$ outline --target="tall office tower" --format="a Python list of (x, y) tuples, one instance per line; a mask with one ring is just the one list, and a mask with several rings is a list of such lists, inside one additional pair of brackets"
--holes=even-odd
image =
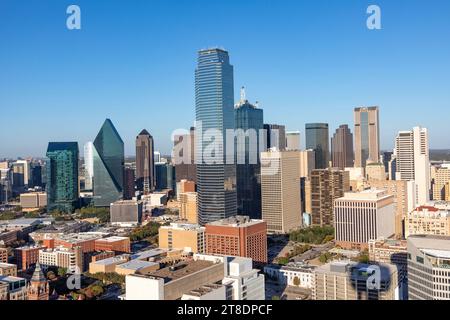
[(178, 193), (177, 196), (179, 196), (180, 207), (179, 216), (180, 220), (185, 221), (189, 223), (198, 224), (197, 198), (197, 193), (195, 192), (181, 192), (183, 193)]
[(396, 210), (396, 216), (395, 229), (396, 237), (401, 239), (405, 235), (404, 228), (403, 224), (409, 212), (415, 209), (415, 186), (414, 181), (396, 180), (371, 180), (367, 182), (370, 187), (387, 191), (388, 195), (394, 196), (394, 203)]
[(148, 194), (155, 189), (154, 145), (154, 141), (152, 136), (144, 128), (139, 134), (136, 138), (136, 180), (137, 190), (141, 191), (145, 194)]
[(301, 226), (302, 222), (301, 217), (301, 209), (299, 159), (299, 152), (295, 151), (277, 151), (274, 149), (261, 153), (261, 178), (262, 200), (262, 219), (267, 222), (267, 230), (271, 233), (286, 233)]
[(450, 260), (450, 236), (420, 235), (413, 235), (407, 238), (408, 262), (408, 295), (410, 300), (450, 300), (450, 274), (449, 270)]
[(342, 197), (346, 191), (350, 191), (350, 175), (348, 171), (329, 168), (330, 169), (316, 169), (312, 171), (311, 178), (311, 221), (313, 225), (322, 226), (333, 226), (334, 222), (333, 217), (333, 211), (335, 199)]
[(126, 200), (131, 200), (135, 195), (135, 171), (133, 168), (129, 167), (125, 167), (124, 172), (124, 182), (123, 199)]
[[(195, 74), (196, 120), (196, 150), (198, 203), (199, 222), (203, 225), (210, 222), (236, 215), (237, 211), (236, 178), (236, 166), (226, 161), (230, 156), (233, 160), (233, 155), (226, 155), (227, 149), (226, 131), (230, 129), (234, 130), (234, 108), (233, 67), (229, 62), (229, 56), (227, 51), (215, 48), (198, 51), (198, 62)], [(210, 135), (216, 133), (216, 137)]]
[(235, 126), (237, 135), (236, 142), (236, 171), (237, 211), (240, 215), (248, 216), (253, 219), (261, 219), (261, 195), (260, 172), (260, 152), (265, 151), (260, 144), (260, 134), (263, 128), (263, 110), (248, 102), (245, 98), (245, 93), (242, 87), (241, 94), (241, 99), (234, 109), (235, 119)]
[(389, 162), (389, 167), (388, 176), (389, 180), (396, 180), (396, 175), (397, 161), (396, 154), (394, 154)]
[(93, 143), (94, 147), (94, 184), (93, 188), (94, 198), (94, 205), (100, 207), (109, 207), (111, 203), (123, 198), (124, 157), (124, 143), (110, 119), (106, 119), (96, 138)]
[(17, 159), (16, 164), (22, 164), (23, 166), (23, 182), (26, 187), (29, 187), (31, 176), (31, 164), (29, 160), (18, 160)]
[(47, 211), (50, 212), (54, 210), (71, 213), (78, 207), (79, 197), (78, 170), (79, 151), (77, 142), (50, 142), (46, 153), (47, 159), (47, 182), (46, 186), (47, 198)]
[(284, 125), (272, 124), (264, 124), (263, 127), (265, 131), (266, 143), (266, 150), (271, 148), (275, 148), (281, 151), (285, 150), (286, 148), (286, 132), (285, 127)]
[(176, 177), (175, 167), (171, 164), (163, 162), (160, 162), (155, 164), (155, 170), (156, 190), (160, 190), (169, 189), (176, 191), (176, 186), (175, 175)]
[(92, 142), (87, 142), (84, 146), (84, 170), (85, 186), (85, 190), (93, 190), (94, 168), (94, 146)]
[(446, 199), (445, 188), (446, 184), (450, 182), (450, 165), (445, 166), (443, 165), (442, 167), (437, 169), (434, 182), (433, 189), (433, 200), (444, 200)]
[(353, 135), (347, 125), (340, 125), (336, 131), (331, 139), (331, 148), (332, 166), (341, 169), (348, 167), (353, 167), (354, 163), (353, 139)]
[(426, 128), (414, 127), (412, 131), (400, 131), (396, 139), (396, 151), (397, 157), (396, 180), (414, 180), (416, 185), (416, 205), (424, 205), (429, 201), (430, 195), (430, 185), (431, 187), (430, 176), (429, 151), (428, 144), (428, 132)]
[(389, 173), (389, 163), (394, 157), (394, 153), (392, 152), (386, 152), (386, 151), (382, 153), (382, 162), (385, 168), (386, 175), (387, 174)]
[(25, 186), (25, 177), (24, 179), (25, 173), (25, 167), (23, 163), (20, 163), (16, 162), (12, 164), (12, 184), (13, 188), (17, 190), (17, 189), (24, 188)]
[(161, 153), (158, 151), (154, 151), (154, 163), (162, 162), (161, 161)]
[(40, 163), (36, 162), (35, 162), (31, 164), (30, 176), (30, 180), (29, 187), (41, 187), (43, 186), (42, 181), (42, 167)]
[(395, 214), (394, 197), (387, 194), (385, 190), (368, 189), (363, 191), (355, 193), (353, 192), (345, 193), (344, 197), (335, 200), (334, 207), (335, 230), (336, 244), (344, 248), (355, 249), (359, 250), (368, 248), (368, 241), (372, 239), (377, 239), (381, 237), (388, 238), (395, 234)]
[(311, 176), (311, 172), (315, 169), (315, 154), (314, 150), (310, 149), (308, 150), (303, 150), (299, 151), (300, 157), (300, 177), (303, 178), (308, 178)]
[(354, 115), (355, 127), (354, 131), (355, 139), (355, 167), (365, 167), (368, 162), (379, 162), (380, 145), (379, 138), (379, 107), (360, 107), (354, 109)]
[(176, 181), (179, 182), (185, 179), (196, 183), (196, 174), (195, 151), (195, 127), (191, 127), (189, 134), (177, 135), (174, 136), (174, 145), (173, 152), (172, 156), (173, 162), (176, 168)]
[(245, 257), (252, 258), (255, 263), (267, 263), (268, 259), (267, 252), (267, 229), (266, 222), (262, 220), (251, 219), (247, 216), (237, 216), (209, 223), (205, 225), (205, 248), (207, 254), (214, 254)]
[(286, 132), (286, 150), (300, 150), (301, 146), (300, 145), (300, 132), (298, 131), (290, 131)]
[(327, 123), (313, 123), (305, 125), (306, 149), (313, 149), (315, 152), (315, 169), (325, 169), (329, 167), (329, 131)]

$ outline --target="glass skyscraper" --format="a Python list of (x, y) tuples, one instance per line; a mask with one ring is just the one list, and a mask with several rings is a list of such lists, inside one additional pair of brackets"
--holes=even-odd
[(47, 181), (46, 185), (47, 199), (47, 205), (48, 213), (55, 210), (70, 213), (72, 213), (78, 206), (79, 199), (78, 180), (78, 159), (79, 155), (78, 144), (77, 142), (50, 142), (46, 154), (47, 158), (47, 162), (46, 166), (47, 170)]
[[(198, 205), (199, 224), (203, 224), (236, 215), (237, 211), (236, 184), (236, 168), (234, 164), (226, 163), (226, 129), (234, 129), (234, 108), (233, 67), (229, 62), (229, 56), (227, 51), (215, 48), (198, 51), (198, 62), (195, 74), (196, 122), (196, 150)], [(223, 135), (216, 140), (205, 137), (205, 133), (211, 133), (212, 130)], [(212, 149), (218, 151), (208, 153)], [(234, 160), (234, 155), (230, 155), (231, 159)]]
[(106, 119), (93, 144), (94, 179), (93, 181), (94, 205), (101, 207), (109, 207), (112, 202), (122, 199), (123, 195), (124, 165), (124, 144), (121, 138), (110, 119)]
[(305, 125), (306, 149), (313, 149), (315, 152), (315, 169), (323, 169), (328, 168), (329, 164), (329, 129), (327, 123), (312, 123)]
[(236, 162), (237, 192), (237, 210), (239, 214), (249, 216), (254, 219), (261, 219), (261, 192), (260, 169), (260, 152), (266, 150), (261, 150), (259, 135), (263, 128), (263, 110), (258, 108), (250, 103), (242, 97), (240, 102), (235, 106), (235, 125), (236, 129), (242, 129), (246, 134), (244, 139), (237, 139), (236, 149), (236, 153), (242, 152), (245, 156), (245, 163)]

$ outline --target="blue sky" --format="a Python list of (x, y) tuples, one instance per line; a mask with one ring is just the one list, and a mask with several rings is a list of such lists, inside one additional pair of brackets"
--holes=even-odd
[[(240, 86), (246, 85), (248, 100), (258, 100), (264, 111), (265, 122), (285, 124), (289, 130), (300, 130), (304, 140), (304, 123), (309, 122), (329, 122), (332, 131), (341, 124), (353, 125), (353, 108), (362, 105), (380, 105), (381, 143), (383, 149), (392, 148), (397, 131), (420, 125), (430, 128), (430, 148), (450, 148), (450, 2), (446, 0), (373, 0), (369, 1), (359, 0), (137, 0), (0, 0), (0, 157), (44, 156), (48, 141), (77, 141), (81, 144), (94, 139), (105, 118), (110, 117), (125, 142), (127, 155), (134, 154), (134, 137), (144, 127), (154, 136), (157, 149), (167, 154), (171, 148), (170, 135), (175, 128), (188, 128), (194, 121), (194, 73), (197, 49), (215, 46), (223, 47), (229, 51), (235, 74), (235, 96), (238, 100)], [(366, 28), (366, 10), (369, 4), (378, 4), (382, 11), (382, 30), (371, 31)], [(66, 28), (66, 7), (74, 3), (81, 7), (82, 29), (71, 31)]]

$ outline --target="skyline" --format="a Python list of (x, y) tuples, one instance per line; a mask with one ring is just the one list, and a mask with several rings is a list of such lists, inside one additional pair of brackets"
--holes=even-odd
[[(258, 100), (265, 114), (264, 123), (286, 124), (286, 130), (300, 130), (302, 148), (305, 144), (305, 123), (328, 122), (331, 136), (339, 125), (347, 123), (354, 134), (353, 110), (356, 106), (380, 106), (380, 128), (381, 150), (392, 149), (398, 132), (421, 126), (429, 129), (431, 149), (450, 148), (444, 114), (450, 103), (445, 81), (450, 69), (447, 59), (450, 53), (450, 44), (444, 41), (450, 31), (450, 23), (443, 12), (450, 10), (450, 4), (440, 0), (430, 9), (424, 1), (391, 3), (377, 0), (382, 10), (382, 30), (371, 31), (365, 28), (367, 1), (333, 4), (323, 1), (313, 3), (284, 1), (282, 7), (270, 1), (228, 1), (218, 12), (219, 1), (180, 3), (172, 1), (136, 1), (136, 7), (122, 6), (120, 0), (114, 3), (77, 1), (82, 10), (82, 30), (70, 31), (65, 28), (67, 1), (38, 5), (38, 1), (3, 1), (0, 7), (0, 43), (9, 50), (0, 51), (0, 102), (2, 113), (0, 157), (43, 157), (49, 141), (77, 141), (80, 147), (93, 139), (106, 118), (111, 119), (125, 143), (125, 155), (135, 155), (135, 137), (144, 128), (155, 138), (155, 149), (169, 155), (172, 145), (170, 134), (177, 128), (189, 129), (195, 118), (194, 82), (195, 58), (198, 50), (219, 45), (229, 51), (235, 79), (234, 100), (239, 101), (239, 86), (245, 86), (250, 103)], [(204, 28), (200, 17), (212, 22), (212, 12), (217, 23), (211, 28)], [(259, 16), (256, 23), (226, 23), (233, 17), (232, 21), (252, 21), (243, 18)], [(28, 130), (31, 134), (17, 134), (19, 128)], [(60, 105), (65, 105), (64, 111), (57, 112)], [(293, 50), (281, 50), (288, 44)], [(15, 19), (20, 13), (24, 19)]]

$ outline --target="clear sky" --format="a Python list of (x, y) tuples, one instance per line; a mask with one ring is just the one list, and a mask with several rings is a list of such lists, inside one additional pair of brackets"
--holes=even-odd
[[(134, 138), (144, 127), (155, 137), (155, 147), (165, 153), (170, 151), (172, 130), (190, 127), (194, 119), (194, 73), (197, 50), (218, 45), (228, 50), (234, 67), (235, 96), (238, 101), (240, 86), (246, 85), (248, 99), (253, 102), (257, 99), (264, 110), (264, 122), (285, 124), (288, 130), (300, 130), (304, 141), (304, 123), (309, 122), (329, 122), (332, 133), (339, 124), (348, 124), (353, 128), (353, 108), (362, 105), (380, 105), (381, 143), (383, 149), (392, 148), (397, 131), (420, 125), (430, 128), (430, 148), (450, 148), (450, 0), (291, 0), (26, 0), (0, 0), (0, 157), (44, 156), (48, 141), (77, 141), (81, 144), (94, 139), (105, 118), (110, 117), (125, 142), (127, 156), (134, 154)], [(369, 31), (366, 27), (366, 10), (369, 4), (378, 4), (382, 11), (382, 30)], [(67, 30), (66, 25), (66, 9), (72, 3), (81, 7), (81, 30)]]

